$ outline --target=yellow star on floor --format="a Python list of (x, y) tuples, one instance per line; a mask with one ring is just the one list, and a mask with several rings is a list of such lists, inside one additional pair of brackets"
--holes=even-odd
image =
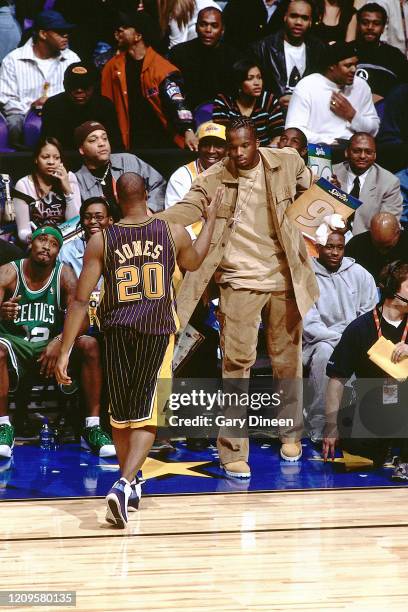
[[(211, 461), (195, 462), (168, 462), (162, 461), (148, 457), (142, 467), (142, 472), (143, 478), (148, 479), (169, 475), (179, 475), (203, 477), (208, 478), (212, 478), (212, 476), (192, 471), (191, 469), (199, 466), (211, 464)], [(102, 468), (107, 471), (117, 471), (119, 468), (119, 464), (100, 464), (97, 466)]]
[(173, 475), (198, 476), (199, 477), (211, 478), (210, 475), (200, 473), (190, 470), (193, 468), (211, 463), (210, 461), (194, 462), (166, 462), (148, 457), (142, 467), (142, 472), (143, 478), (147, 479), (156, 478), (160, 476)]
[[(347, 469), (355, 469), (367, 467), (373, 464), (372, 460), (367, 458), (355, 455), (352, 455), (344, 451), (343, 452), (343, 457), (337, 457), (334, 459), (334, 463), (343, 463)], [(324, 461), (323, 457), (316, 456), (309, 459), (312, 461)], [(327, 463), (332, 463), (331, 458)]]

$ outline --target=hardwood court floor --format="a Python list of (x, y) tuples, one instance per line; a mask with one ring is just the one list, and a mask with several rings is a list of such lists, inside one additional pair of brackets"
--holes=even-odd
[[(104, 504), (102, 499), (85, 499), (3, 502), (0, 506), (2, 564), (0, 568), (1, 589), (77, 590), (77, 611), (153, 611), (157, 610), (220, 611), (330, 610), (404, 611), (408, 610), (408, 524), (406, 488), (381, 489), (277, 492), (144, 497), (141, 511), (132, 514), (127, 530), (117, 530), (104, 523)], [(30, 609), (56, 611), (55, 606)]]

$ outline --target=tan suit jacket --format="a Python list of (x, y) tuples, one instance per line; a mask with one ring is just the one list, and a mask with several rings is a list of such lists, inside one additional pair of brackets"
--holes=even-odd
[[(223, 201), (218, 212), (214, 231), (209, 252), (199, 269), (194, 272), (187, 272), (177, 297), (178, 313), (182, 328), (187, 324), (197, 304), (221, 261), (233, 227), (233, 217), (238, 195), (238, 175), (233, 163), (229, 158), (225, 158), (201, 174), (194, 182), (191, 188), (182, 201), (165, 211), (159, 214), (160, 218), (187, 226), (197, 221), (201, 218), (206, 205), (213, 197), (218, 186), (225, 185), (225, 192)], [(265, 196), (272, 213), (278, 238), (288, 260), (294, 293), (300, 314), (304, 316), (318, 298), (319, 290), (309, 256), (301, 233), (286, 216), (286, 211), (297, 195), (308, 189), (312, 182), (311, 173), (295, 150), (287, 148), (283, 149), (259, 148), (265, 172), (267, 190)]]

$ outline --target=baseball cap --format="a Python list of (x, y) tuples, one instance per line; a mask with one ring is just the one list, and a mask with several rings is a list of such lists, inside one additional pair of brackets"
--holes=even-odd
[(83, 62), (77, 62), (72, 64), (65, 70), (64, 77), (64, 87), (66, 91), (71, 91), (78, 88), (86, 89), (97, 82), (97, 73), (94, 67)]
[(102, 130), (106, 132), (106, 128), (100, 123), (96, 121), (87, 121), (77, 127), (74, 131), (74, 139), (77, 147), (80, 147), (88, 136), (93, 132), (97, 130)]
[(332, 65), (344, 60), (358, 55), (355, 41), (346, 42), (342, 41), (338, 41), (326, 47), (326, 52), (324, 53), (321, 61), (324, 67)]
[(119, 12), (115, 21), (115, 28), (117, 29), (121, 27), (128, 28), (134, 28), (136, 32), (142, 35), (143, 39), (149, 43), (154, 37), (154, 28), (151, 17), (143, 11), (130, 10), (125, 13), (121, 11)]
[(34, 20), (33, 29), (36, 31), (42, 30), (65, 31), (74, 29), (76, 26), (66, 21), (62, 14), (57, 11), (49, 10), (47, 11), (43, 11), (38, 14)]
[(226, 133), (225, 126), (211, 122), (209, 121), (201, 124), (197, 131), (197, 136), (199, 141), (204, 138), (209, 137), (218, 138), (226, 142)]
[(137, 15), (136, 11), (130, 11), (126, 12), (120, 11), (116, 18), (115, 25), (118, 27), (122, 26), (123, 27), (136, 27), (137, 21), (138, 23)]

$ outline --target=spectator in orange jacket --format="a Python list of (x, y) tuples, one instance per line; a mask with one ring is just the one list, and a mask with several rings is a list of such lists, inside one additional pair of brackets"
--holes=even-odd
[(150, 25), (146, 14), (135, 12), (130, 14), (120, 14), (115, 35), (118, 42), (120, 53), (109, 61), (105, 66), (102, 73), (102, 94), (112, 100), (116, 108), (120, 128), (126, 149), (167, 147), (176, 145), (196, 150), (198, 143), (193, 128), (192, 114), (186, 106), (182, 87), (183, 83), (180, 71), (148, 45)]

